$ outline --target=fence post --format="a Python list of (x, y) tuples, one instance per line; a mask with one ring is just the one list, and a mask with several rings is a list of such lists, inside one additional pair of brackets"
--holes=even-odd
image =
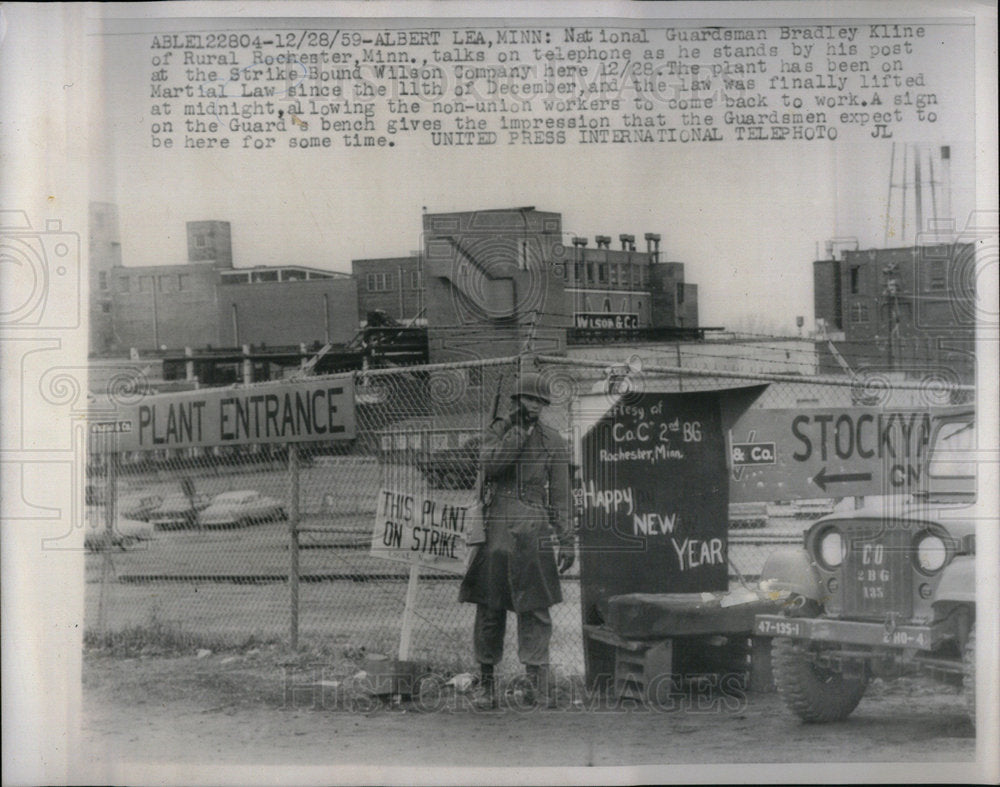
[(288, 450), (289, 476), (289, 534), (290, 538), (289, 547), (290, 558), (289, 577), (290, 601), (290, 646), (293, 651), (298, 651), (299, 607), (299, 520), (300, 514), (299, 507), (299, 459), (297, 443), (290, 443)]
[(100, 436), (104, 446), (106, 459), (105, 500), (105, 524), (104, 543), (97, 542), (102, 550), (102, 561), (98, 609), (97, 629), (100, 634), (104, 634), (106, 619), (105, 598), (107, 590), (108, 579), (111, 572), (111, 551), (113, 542), (117, 503), (117, 462), (118, 458), (116, 441), (117, 437), (114, 433)]
[(110, 444), (110, 450), (107, 454), (106, 484), (105, 495), (105, 523), (108, 537), (112, 536), (117, 510), (117, 489), (118, 459), (116, 435), (109, 434), (104, 445)]
[(419, 578), (419, 565), (415, 563), (410, 566), (401, 630), (399, 653), (399, 661), (407, 661), (409, 657), (412, 634), (414, 613), (417, 599)]

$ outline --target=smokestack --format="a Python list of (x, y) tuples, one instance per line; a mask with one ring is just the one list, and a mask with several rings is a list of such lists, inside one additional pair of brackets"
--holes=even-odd
[(659, 263), (659, 257), (661, 235), (654, 233), (646, 233), (644, 237), (647, 243), (647, 252), (651, 254), (653, 263)]
[(940, 154), (942, 166), (943, 198), (942, 218), (946, 221), (952, 219), (951, 206), (951, 181), (950, 158), (950, 146), (942, 146), (940, 149)]

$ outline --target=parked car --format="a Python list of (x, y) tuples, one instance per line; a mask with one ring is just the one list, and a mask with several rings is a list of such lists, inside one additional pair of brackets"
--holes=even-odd
[(164, 498), (158, 494), (147, 492), (135, 492), (121, 495), (116, 502), (117, 513), (122, 517), (139, 520), (148, 520), (150, 514), (162, 504)]
[(766, 516), (770, 518), (782, 518), (789, 517), (793, 518), (814, 520), (833, 512), (834, 506), (833, 500), (821, 499), (813, 500), (777, 501), (765, 505)]
[(768, 514), (764, 503), (747, 502), (749, 503), (729, 503), (729, 528), (762, 528), (768, 525)]
[(85, 501), (86, 505), (91, 506), (103, 505), (105, 502), (105, 494), (106, 484), (87, 483), (85, 487)]
[(84, 538), (85, 549), (97, 551), (111, 547), (125, 548), (141, 541), (145, 541), (154, 538), (153, 527), (151, 523), (126, 517), (120, 515), (116, 517), (110, 532), (108, 532), (104, 508), (88, 507), (85, 516), (86, 528)]
[(803, 544), (770, 554), (762, 571), (760, 589), (768, 598), (784, 600), (784, 614), (756, 616), (755, 635), (772, 638), (774, 680), (788, 707), (806, 722), (830, 722), (844, 719), (857, 707), (872, 676), (888, 678), (919, 669), (964, 686), (969, 713), (975, 720), (975, 522), (971, 510), (958, 502), (974, 494), (974, 467), (963, 452), (971, 448), (972, 414), (939, 423), (932, 436), (930, 458), (926, 467), (929, 489), (909, 502), (900, 501), (824, 516), (805, 531)]
[(190, 497), (182, 493), (167, 495), (159, 507), (149, 514), (149, 520), (157, 530), (166, 530), (193, 527), (197, 526), (199, 522), (199, 513), (209, 505), (211, 499), (205, 495), (194, 495)]
[(253, 490), (241, 490), (222, 493), (213, 498), (208, 506), (199, 513), (199, 522), (204, 527), (238, 527), (261, 522), (286, 519), (287, 515), (282, 502)]

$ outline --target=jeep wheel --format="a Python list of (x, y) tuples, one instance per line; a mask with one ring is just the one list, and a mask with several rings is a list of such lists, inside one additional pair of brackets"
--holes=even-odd
[(847, 676), (839, 672), (818, 666), (810, 656), (808, 644), (784, 638), (775, 638), (772, 645), (772, 665), (776, 687), (788, 707), (804, 721), (822, 723), (843, 720), (855, 709), (865, 692), (869, 680), (866, 665), (860, 664), (860, 674)]
[(975, 658), (975, 626), (970, 629), (963, 655), (964, 670), (963, 685), (967, 709), (971, 723), (975, 727), (976, 721), (975, 673), (976, 669)]

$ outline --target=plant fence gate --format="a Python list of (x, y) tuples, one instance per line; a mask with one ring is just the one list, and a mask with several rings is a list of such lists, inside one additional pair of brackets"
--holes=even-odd
[[(614, 401), (644, 392), (675, 393), (767, 384), (748, 415), (759, 431), (727, 435), (730, 482), (728, 557), (730, 583), (753, 582), (774, 545), (798, 543), (808, 522), (844, 498), (853, 504), (852, 485), (834, 480), (821, 487), (814, 480), (837, 479), (839, 466), (879, 449), (879, 440), (896, 440), (922, 411), (968, 401), (972, 388), (959, 386), (894, 385), (892, 401), (882, 388), (844, 379), (804, 378), (539, 357), (369, 370), (346, 376), (314, 377), (226, 389), (201, 389), (222, 401), (243, 397), (246, 407), (221, 403), (222, 429), (239, 435), (263, 428), (269, 439), (216, 445), (207, 440), (178, 449), (157, 443), (137, 449), (119, 433), (91, 424), (86, 467), (86, 626), (94, 632), (116, 632), (153, 625), (169, 627), (220, 646), (272, 641), (356, 653), (396, 653), (410, 572), (408, 564), (379, 556), (376, 518), (381, 490), (402, 489), (421, 501), (462, 501), (475, 491), (479, 439), (497, 404), (504, 415), (519, 371), (528, 364), (548, 381), (553, 399), (542, 417), (575, 447), (580, 442), (580, 401)], [(460, 573), (431, 563), (419, 567), (419, 600), (413, 611), (410, 657), (450, 671), (470, 668), (473, 605), (457, 603)], [(284, 441), (275, 437), (285, 413), (268, 411), (270, 394), (304, 386), (299, 411), (287, 417), (313, 419), (310, 429), (335, 426), (334, 401), (314, 392), (342, 383), (351, 389), (353, 420), (349, 438)], [(564, 602), (553, 609), (552, 661), (570, 674), (583, 670), (579, 574), (576, 568), (562, 578)], [(790, 451), (779, 441), (772, 450), (803, 456), (800, 480), (785, 487), (768, 460), (736, 466), (734, 447), (769, 445), (763, 430), (776, 424), (787, 432), (795, 424)], [(895, 455), (871, 458), (886, 493), (909, 491), (918, 456), (903, 467), (903, 484), (896, 488), (891, 461), (912, 450), (894, 442)], [(194, 410), (184, 423), (178, 409), (171, 428), (166, 410), (141, 427), (150, 439), (170, 428), (195, 435)], [(444, 554), (453, 546), (444, 540), (419, 548)], [(508, 666), (517, 652), (511, 642), (505, 650)], [(778, 481), (758, 481), (771, 471)]]

